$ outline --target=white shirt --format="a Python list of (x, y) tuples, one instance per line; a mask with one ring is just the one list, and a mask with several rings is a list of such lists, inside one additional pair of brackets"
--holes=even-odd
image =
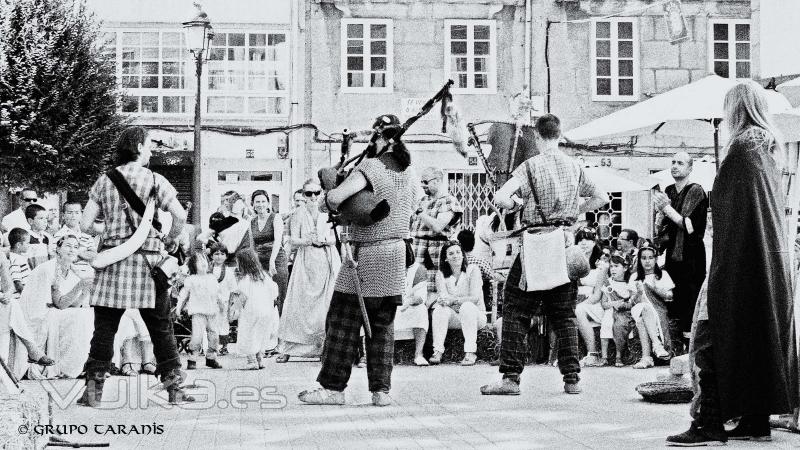
[(30, 231), (30, 226), (25, 216), (24, 211), (20, 209), (17, 209), (2, 218), (2, 225), (6, 232), (6, 233), (10, 232), (13, 228), (21, 228)]

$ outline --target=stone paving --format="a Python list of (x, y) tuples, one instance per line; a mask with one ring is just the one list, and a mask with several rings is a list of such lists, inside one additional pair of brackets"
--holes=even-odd
[[(76, 442), (110, 442), (113, 449), (170, 449), (329, 448), (582, 448), (611, 448), (624, 449), (663, 448), (666, 435), (684, 431), (689, 425), (687, 405), (658, 405), (642, 402), (633, 388), (639, 383), (654, 380), (663, 367), (641, 371), (630, 368), (596, 368), (583, 370), (582, 395), (564, 395), (558, 369), (546, 366), (528, 366), (523, 376), (522, 395), (515, 397), (480, 396), (478, 386), (499, 378), (497, 368), (482, 364), (472, 367), (449, 365), (427, 367), (399, 366), (394, 369), (393, 405), (381, 408), (371, 406), (365, 369), (354, 368), (345, 407), (301, 405), (295, 394), (304, 389), (316, 387), (315, 378), (319, 368), (319, 362), (293, 362), (277, 364), (270, 358), (267, 368), (260, 371), (234, 370), (244, 365), (244, 359), (226, 355), (221, 360), (225, 370), (193, 370), (189, 381), (198, 387), (193, 392), (204, 396), (213, 389), (213, 399), (202, 402), (201, 408), (168, 408), (152, 405), (146, 409), (137, 408), (152, 377), (110, 378), (103, 400), (111, 409), (97, 410), (71, 405), (61, 410), (54, 400), (54, 425), (86, 425), (88, 431), (82, 435), (75, 432), (67, 437)], [(774, 430), (772, 443), (728, 443), (733, 448), (800, 448), (800, 436)], [(44, 385), (28, 381), (23, 383), (28, 392), (44, 397)], [(75, 380), (60, 380), (51, 385), (62, 393), (70, 391)], [(118, 425), (136, 425), (138, 434), (120, 433)], [(145, 425), (160, 427), (161, 434), (146, 434)], [(127, 400), (114, 402), (121, 392)], [(127, 402), (129, 406), (113, 407), (115, 403)]]

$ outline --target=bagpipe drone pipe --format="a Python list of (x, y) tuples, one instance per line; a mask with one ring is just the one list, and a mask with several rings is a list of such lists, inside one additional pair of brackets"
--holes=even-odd
[[(396, 116), (389, 114), (380, 115), (374, 123), (371, 130), (363, 132), (350, 132), (344, 129), (342, 142), (340, 162), (335, 166), (319, 169), (318, 174), (322, 188), (328, 191), (340, 185), (365, 158), (378, 158), (388, 151), (395, 149), (405, 150), (405, 145), (401, 140), (404, 133), (420, 118), (430, 112), (437, 102), (441, 102), (442, 132), (448, 134), (454, 142), (454, 148), (465, 157), (468, 135), (465, 124), (457, 108), (453, 105), (450, 91), (453, 81), (449, 80), (442, 88), (422, 106), (419, 112), (401, 124)], [(340, 224), (345, 225), (352, 223), (363, 226), (371, 225), (389, 216), (390, 208), (386, 199), (378, 198), (368, 185), (365, 189), (350, 197), (341, 204), (338, 211)], [(371, 135), (366, 150), (348, 159), (352, 140), (361, 135)]]

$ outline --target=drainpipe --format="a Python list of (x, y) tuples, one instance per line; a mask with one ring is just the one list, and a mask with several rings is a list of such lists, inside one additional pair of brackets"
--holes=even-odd
[(532, 58), (532, 0), (525, 0), (525, 32), (524, 53), (525, 51), (524, 60), (524, 85), (527, 85), (529, 98), (531, 97), (533, 89), (532, 86), (532, 70), (531, 66)]

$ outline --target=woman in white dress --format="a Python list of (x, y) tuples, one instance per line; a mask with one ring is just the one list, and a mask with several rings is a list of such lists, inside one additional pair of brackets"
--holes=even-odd
[(422, 353), (429, 326), (428, 309), (427, 272), (423, 265), (416, 262), (407, 270), (406, 283), (406, 289), (403, 296), (403, 304), (397, 307), (397, 311), (394, 323), (395, 340), (401, 340), (413, 338), (415, 342), (415, 353), (414, 364), (418, 366), (425, 366), (429, 365), (428, 361), (424, 358)]
[(320, 357), (325, 336), (325, 322), (336, 280), (341, 264), (340, 257), (335, 247), (335, 237), (326, 213), (319, 211), (318, 203), (322, 193), (321, 185), (312, 180), (307, 180), (303, 187), (303, 193), (306, 199), (305, 207), (297, 209), (291, 221), (291, 234), (290, 243), (297, 251), (284, 305), (278, 333), (278, 363), (287, 362), (290, 356)]
[(28, 377), (32, 379), (61, 378), (75, 378), (81, 373), (89, 351), (89, 346), (93, 331), (93, 313), (88, 303), (93, 277), (81, 277), (74, 266), (80, 246), (78, 238), (72, 234), (63, 237), (57, 242), (56, 257), (36, 267), (31, 273), (20, 299), (20, 304), (36, 337), (37, 343), (45, 349), (47, 355), (56, 361), (55, 365), (47, 367), (31, 364), (28, 370)]

